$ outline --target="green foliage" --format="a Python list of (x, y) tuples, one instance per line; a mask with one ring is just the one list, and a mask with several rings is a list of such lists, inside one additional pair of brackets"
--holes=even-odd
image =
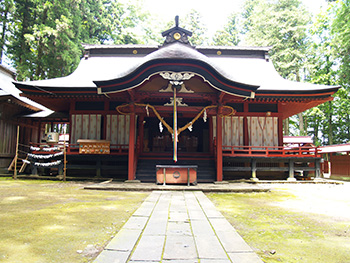
[[(10, 22), (13, 25), (10, 32), (6, 27), (9, 36), (8, 53), (17, 70), (19, 80), (29, 79), (34, 80), (65, 76), (71, 73), (78, 65), (82, 52), (81, 43), (97, 44), (108, 43), (123, 44), (140, 43), (135, 31), (139, 24), (148, 16), (141, 12), (140, 8), (134, 5), (125, 6), (114, 0), (88, 0), (84, 1), (68, 0), (57, 1), (51, 0), (13, 0), (13, 15)], [(1, 21), (2, 25), (7, 21), (2, 17)], [(1, 3), (0, 8), (4, 9)]]
[(300, 76), (304, 63), (304, 59), (308, 43), (307, 30), (307, 26), (310, 21), (310, 15), (298, 0), (280, 0), (275, 2), (265, 1), (259, 1), (255, 3), (251, 2), (247, 6), (248, 10), (244, 13), (245, 19), (244, 24), (245, 36), (245, 40), (248, 45), (265, 46), (272, 46), (273, 48), (270, 54), (277, 71), (284, 77), (293, 80), (300, 80)]
[(238, 14), (231, 14), (228, 20), (228, 23), (224, 26), (224, 30), (218, 30), (215, 34), (213, 38), (213, 43), (214, 45), (223, 46), (236, 46), (239, 44), (240, 40), (240, 33), (238, 27)]
[(8, 35), (8, 31), (9, 31), (11, 27), (12, 11), (13, 13), (14, 4), (13, 0), (4, 0), (0, 2), (0, 63), (1, 65), (3, 59), (2, 59), (4, 54), (6, 50), (6, 46)]
[(197, 45), (202, 45), (206, 43), (207, 42), (207, 38), (205, 35), (207, 28), (203, 22), (203, 18), (199, 12), (193, 9), (185, 16), (183, 23), (183, 26), (180, 26), (187, 30), (191, 31), (193, 35), (192, 36), (190, 40), (191, 44), (196, 46)]
[[(310, 51), (308, 55), (308, 61), (309, 63), (307, 80), (313, 83), (319, 84), (336, 85), (342, 85), (342, 88), (335, 95), (333, 101), (320, 105), (315, 109), (308, 110), (306, 113), (309, 125), (309, 134), (313, 135), (317, 144), (335, 144), (348, 142), (350, 138), (350, 116), (348, 110), (350, 105), (349, 96), (350, 87), (349, 83), (348, 72), (350, 67), (347, 61), (349, 54), (348, 39), (349, 41), (350, 31), (347, 27), (350, 15), (343, 10), (347, 8), (346, 1), (337, 1), (337, 2), (329, 4), (329, 8), (325, 11), (319, 13), (316, 18), (314, 23), (310, 30), (310, 33), (315, 41), (310, 47)], [(315, 115), (311, 113), (317, 110), (322, 113), (323, 118), (320, 118), (321, 115)]]
[(350, 40), (350, 0), (339, 0), (337, 5), (334, 6), (335, 12), (335, 18), (332, 24), (332, 33), (334, 37), (334, 46), (336, 50), (336, 55), (341, 59), (340, 68), (341, 73), (340, 78), (340, 82), (342, 86), (346, 87), (349, 92), (350, 88), (350, 44), (349, 46)]

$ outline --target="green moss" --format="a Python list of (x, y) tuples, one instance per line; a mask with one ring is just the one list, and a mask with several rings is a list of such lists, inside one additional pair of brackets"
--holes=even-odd
[(147, 193), (124, 192), (103, 192), (82, 190), (82, 185), (73, 183), (65, 183), (40, 181), (0, 180), (0, 208), (2, 212), (0, 216), (0, 262), (89, 262), (97, 255), (85, 250), (90, 245), (100, 251), (116, 233), (147, 196)]
[(322, 262), (329, 263), (350, 262), (350, 244), (347, 240), (350, 236), (350, 225), (346, 222), (336, 221), (326, 216), (319, 216), (289, 211), (274, 204), (277, 202), (295, 198), (294, 196), (281, 191), (274, 191), (269, 193), (233, 194), (208, 194), (208, 196), (253, 249), (257, 252), (264, 262), (286, 262), (290, 263), (297, 262)]

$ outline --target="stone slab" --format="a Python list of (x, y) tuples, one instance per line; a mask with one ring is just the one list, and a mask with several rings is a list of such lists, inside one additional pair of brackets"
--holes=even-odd
[(180, 221), (182, 222), (189, 221), (189, 217), (187, 211), (184, 212), (180, 211), (179, 212), (175, 211), (170, 211), (169, 216), (169, 221)]
[(193, 210), (189, 209), (188, 211), (189, 217), (192, 220), (205, 220), (207, 219), (205, 214), (204, 214), (203, 210)]
[(162, 257), (163, 248), (164, 246), (165, 236), (147, 236), (143, 235), (140, 240), (131, 257), (131, 260), (136, 261), (156, 261), (160, 262)]
[(156, 205), (152, 202), (144, 202), (134, 213), (134, 214), (132, 215), (137, 216), (149, 217), (152, 213), (155, 206)]
[(128, 251), (130, 252), (132, 251), (140, 236), (142, 230), (140, 228), (139, 230), (127, 229), (122, 228), (106, 247), (105, 249), (110, 250), (124, 251)]
[(204, 208), (205, 213), (208, 218), (224, 218), (224, 216), (215, 208)]
[(165, 218), (154, 218), (152, 217), (148, 222), (144, 230), (143, 235), (144, 236), (149, 236), (160, 235), (164, 236), (166, 233), (167, 226), (168, 220)]
[(232, 261), (232, 262), (247, 263), (263, 263), (263, 261), (259, 258), (257, 254), (253, 252), (249, 252), (247, 253), (228, 253), (229, 256)]
[(175, 236), (173, 235), (180, 236), (192, 236), (192, 234), (191, 227), (189, 222), (180, 222), (176, 221), (178, 222), (168, 222), (168, 224), (166, 234), (168, 236)]
[(162, 260), (162, 263), (198, 263), (198, 260), (196, 259), (193, 259), (189, 260)]
[[(231, 260), (227, 259), (201, 259), (200, 263), (232, 263)], [(239, 263), (241, 262), (236, 262)], [(236, 263), (235, 261), (234, 263)]]
[(222, 244), (224, 248), (228, 253), (231, 252), (253, 252), (252, 248), (247, 244), (239, 234), (235, 231), (231, 231), (223, 232), (221, 231), (216, 233)]
[(215, 234), (208, 220), (191, 220), (191, 225), (194, 236), (206, 236), (210, 235), (211, 236), (215, 236)]
[(133, 229), (137, 230), (142, 229), (140, 230), (144, 229), (145, 226), (148, 220), (148, 217), (147, 217), (134, 216), (130, 217), (128, 221), (124, 224), (123, 228), (126, 229)]
[(191, 236), (167, 236), (165, 246), (164, 252), (163, 259), (173, 260), (188, 259), (197, 259), (197, 253), (196, 248), (193, 237)]
[(198, 253), (200, 259), (228, 259), (227, 255), (216, 236), (207, 235), (203, 235), (201, 236), (195, 236), (195, 241)]
[(130, 254), (129, 252), (116, 251), (110, 250), (112, 251), (107, 250), (103, 250), (99, 255), (94, 261), (94, 263), (126, 263)]
[(209, 218), (209, 220), (212, 226), (216, 232), (221, 231), (225, 232), (226, 231), (236, 231), (232, 225), (226, 220), (228, 219), (222, 218)]

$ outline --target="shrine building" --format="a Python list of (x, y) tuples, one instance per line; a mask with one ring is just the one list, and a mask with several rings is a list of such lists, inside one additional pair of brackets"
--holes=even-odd
[[(177, 25), (162, 33), (165, 40), (161, 46), (139, 45), (84, 45), (84, 54), (77, 69), (69, 76), (39, 81), (15, 82), (15, 86), (22, 91), (22, 95), (55, 111), (47, 116), (30, 116), (37, 119), (41, 133), (34, 144), (34, 154), (39, 154), (47, 123), (52, 128), (58, 125), (66, 125), (69, 136), (67, 148), (67, 175), (82, 174), (126, 180), (139, 180), (143, 182), (156, 182), (157, 169), (182, 167), (196, 167), (198, 183), (240, 179), (282, 179), (294, 180), (296, 172), (320, 177), (320, 155), (317, 148), (312, 145), (284, 145), (283, 140), (283, 120), (294, 115), (330, 100), (339, 87), (296, 82), (284, 79), (277, 73), (269, 56), (270, 47), (192, 46), (190, 42), (191, 33)], [(171, 170), (175, 182), (179, 173)]]

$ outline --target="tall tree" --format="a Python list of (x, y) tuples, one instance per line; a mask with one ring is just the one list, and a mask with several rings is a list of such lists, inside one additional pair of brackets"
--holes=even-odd
[(201, 45), (206, 44), (208, 39), (207, 38), (205, 32), (206, 34), (207, 29), (206, 25), (202, 22), (203, 19), (200, 13), (196, 10), (192, 9), (185, 17), (184, 20), (182, 27), (192, 32), (193, 34), (190, 40), (192, 45)]
[(14, 6), (14, 4), (13, 0), (4, 0), (0, 2), (0, 64), (2, 64), (4, 53), (6, 49), (7, 39), (9, 32), (10, 23), (12, 18), (11, 14), (12, 14)]
[(83, 1), (69, 0), (13, 0), (15, 8), (13, 14), (13, 30), (11, 34), (9, 49), (9, 53), (16, 67), (19, 80), (30, 79), (43, 79), (64, 76), (72, 72), (78, 64), (81, 54), (82, 48), (81, 43), (103, 43), (107, 42), (119, 44), (125, 44), (136, 43), (139, 41), (136, 34), (133, 30), (141, 20), (145, 18), (138, 8), (133, 5), (125, 6), (115, 0), (87, 0)]
[[(270, 54), (276, 69), (282, 77), (292, 80), (300, 81), (305, 62), (305, 56), (308, 44), (307, 27), (311, 17), (299, 0), (288, 0), (268, 1), (264, 0), (254, 1), (251, 0), (246, 3), (243, 15), (243, 32), (245, 35), (245, 41), (247, 45), (266, 46), (274, 46)], [(302, 129), (299, 134), (305, 134), (303, 115), (299, 114), (299, 125)], [(288, 134), (289, 126), (288, 120), (286, 120), (285, 127), (285, 134)]]
[(338, 63), (339, 67), (338, 78), (338, 82), (344, 88), (338, 93), (338, 97), (333, 101), (337, 111), (337, 130), (335, 131), (337, 135), (337, 143), (342, 142), (348, 142), (350, 139), (350, 115), (349, 111), (350, 105), (350, 44), (350, 0), (339, 0), (334, 3), (333, 9), (335, 14), (335, 18), (332, 23), (332, 28), (331, 32), (333, 37), (333, 51), (336, 53), (333, 55), (339, 59)]
[(335, 8), (335, 18), (332, 24), (332, 33), (334, 37), (335, 48), (337, 56), (340, 58), (340, 66), (341, 74), (340, 83), (350, 91), (350, 44), (349, 46), (350, 40), (350, 0), (338, 0), (337, 2), (338, 4), (334, 6)]
[[(307, 80), (313, 83), (319, 84), (336, 85), (337, 80), (336, 61), (333, 50), (334, 46), (333, 42), (333, 38), (330, 33), (331, 20), (329, 19), (332, 15), (330, 9), (323, 11), (318, 14), (310, 30), (310, 33), (314, 40), (310, 47), (310, 51), (308, 55), (308, 64), (309, 62), (308, 70), (309, 74), (306, 77)], [(333, 144), (334, 140), (335, 123), (334, 120), (334, 103), (330, 101), (307, 111), (306, 114), (311, 130), (309, 132), (314, 138), (314, 140), (317, 145), (321, 144)]]
[(214, 45), (225, 46), (236, 46), (239, 44), (240, 40), (240, 33), (238, 25), (238, 18), (239, 18), (238, 14), (234, 13), (229, 16), (227, 24), (225, 25), (223, 30), (218, 30), (215, 34), (213, 38), (213, 43)]
[(296, 80), (300, 76), (300, 72), (304, 64), (304, 59), (308, 43), (307, 30), (307, 26), (311, 18), (309, 14), (299, 0), (280, 0), (276, 1), (259, 1), (252, 6), (249, 6), (249, 12), (245, 12), (246, 16), (246, 20), (244, 24), (246, 28), (245, 38), (246, 44), (261, 46), (274, 46), (270, 55), (278, 72), (284, 77), (289, 79)]

